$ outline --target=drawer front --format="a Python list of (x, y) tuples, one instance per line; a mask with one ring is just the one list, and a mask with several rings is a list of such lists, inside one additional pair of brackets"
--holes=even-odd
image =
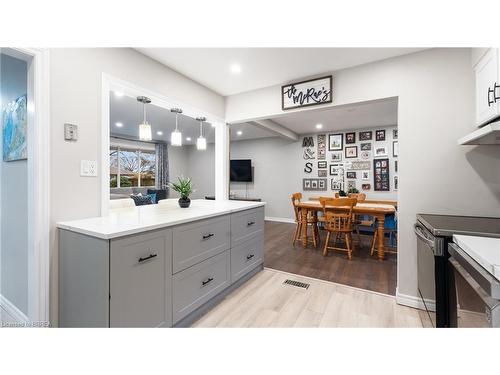
[(234, 247), (252, 238), (263, 235), (264, 229), (264, 207), (259, 208), (236, 213), (231, 216), (231, 246)]
[(111, 241), (110, 252), (110, 327), (154, 327), (166, 325), (171, 327), (171, 237), (171, 230), (164, 230), (151, 233), (133, 236)]
[(224, 216), (218, 218), (205, 220), (195, 223), (180, 226), (173, 229), (173, 272), (174, 274), (222, 252), (230, 248), (230, 220), (229, 216)]
[(252, 270), (258, 265), (263, 262), (263, 236), (260, 236), (253, 239), (231, 249), (231, 283), (233, 283)]
[(193, 311), (218, 294), (230, 285), (230, 253), (229, 250), (202, 262), (173, 276), (173, 318), (174, 324), (181, 319)]

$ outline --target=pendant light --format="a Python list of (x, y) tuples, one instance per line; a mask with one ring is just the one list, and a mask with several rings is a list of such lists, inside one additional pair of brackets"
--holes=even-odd
[(143, 121), (139, 126), (139, 136), (140, 140), (149, 141), (153, 140), (152, 139), (152, 134), (151, 125), (147, 122), (146, 117), (146, 104), (152, 103), (150, 98), (143, 96), (139, 96), (138, 98), (137, 96), (137, 101), (143, 103)]
[(182, 109), (178, 108), (172, 108), (170, 112), (175, 113), (176, 118), (175, 119), (175, 129), (171, 134), (171, 145), (174, 146), (182, 146), (182, 134), (178, 129), (178, 115), (182, 113)]
[(207, 142), (205, 137), (203, 137), (203, 122), (207, 120), (206, 119), (205, 117), (199, 117), (195, 119), (200, 122), (200, 135), (197, 139), (197, 149), (200, 150), (206, 150), (207, 146)]

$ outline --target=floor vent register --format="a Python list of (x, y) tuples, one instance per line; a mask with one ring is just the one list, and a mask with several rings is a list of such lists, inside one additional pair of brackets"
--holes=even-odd
[(284, 284), (294, 286), (299, 288), (308, 289), (310, 285), (310, 284), (305, 283), (293, 280), (288, 279), (284, 281)]

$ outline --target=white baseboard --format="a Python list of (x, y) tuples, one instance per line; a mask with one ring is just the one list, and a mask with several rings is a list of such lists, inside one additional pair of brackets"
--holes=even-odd
[[(424, 303), (420, 297), (413, 296), (399, 293), (398, 289), (397, 291), (396, 289), (396, 301), (398, 304), (407, 306), (418, 309), (425, 310), (425, 308)], [(430, 300), (426, 299), (425, 303), (427, 307), (430, 311), (435, 311), (435, 300)]]
[(265, 219), (267, 221), (271, 221), (287, 223), (295, 223), (295, 220), (293, 219), (288, 218), (274, 217), (266, 216)]
[(28, 322), (29, 320), (27, 316), (20, 310), (9, 300), (7, 298), (0, 294), (0, 306), (14, 319), (19, 323), (24, 322)]

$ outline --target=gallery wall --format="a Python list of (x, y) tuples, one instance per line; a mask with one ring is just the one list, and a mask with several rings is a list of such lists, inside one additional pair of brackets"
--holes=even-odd
[[(345, 185), (349, 181), (355, 181), (355, 186), (369, 198), (376, 199), (397, 199), (397, 192), (393, 187), (394, 166), (397, 159), (392, 154), (393, 130), (397, 130), (397, 126), (370, 129), (356, 130), (356, 142), (352, 144), (347, 144), (347, 147), (358, 146), (358, 158), (345, 158), (345, 144), (341, 151), (342, 159), (339, 163), (331, 160), (335, 151), (328, 151), (328, 133), (320, 133), (326, 135), (326, 146), (325, 159), (318, 159), (317, 145), (318, 134), (314, 134), (303, 136), (296, 142), (277, 137), (231, 142), (230, 153), (231, 159), (252, 159), (253, 183), (235, 182), (230, 182), (230, 192), (238, 197), (260, 198), (267, 203), (265, 210), (267, 219), (293, 222), (294, 216), (290, 196), (296, 192), (302, 192), (305, 199), (315, 196), (333, 195), (339, 190), (333, 190), (331, 180), (337, 180), (340, 176), (330, 176), (330, 165), (342, 164), (344, 168)], [(390, 191), (375, 191), (373, 180), (373, 154), (375, 147), (387, 146), (390, 172)], [(362, 170), (356, 170), (356, 179), (347, 179), (347, 172), (353, 172), (348, 167), (349, 161), (370, 161), (370, 166), (369, 170), (370, 174), (369, 180), (362, 180)], [(303, 190), (303, 179), (319, 179), (326, 179), (326, 190)], [(314, 159), (304, 159), (304, 153), (307, 147), (303, 147), (304, 138), (313, 137), (314, 146), (310, 148), (314, 153)], [(370, 143), (372, 148), (369, 159), (361, 159), (361, 150), (359, 150), (361, 143)], [(372, 141), (359, 141), (359, 131), (372, 131)], [(375, 141), (375, 130), (385, 130), (386, 141)], [(318, 169), (318, 161), (326, 161), (327, 168)], [(305, 173), (306, 163), (311, 163), (311, 173)], [(326, 171), (327, 177), (318, 177), (318, 170)], [(370, 189), (362, 190), (362, 185), (367, 183), (371, 185)], [(345, 137), (346, 131), (334, 133), (341, 133)]]
[[(400, 252), (398, 256), (398, 301), (409, 304), (418, 303), (417, 279), (416, 238), (412, 229), (418, 212), (446, 214), (487, 216), (497, 216), (500, 211), (500, 175), (499, 170), (500, 148), (484, 146), (458, 146), (457, 140), (475, 129), (474, 114), (474, 83), (470, 48), (438, 48), (334, 72), (333, 102), (322, 107), (336, 106), (346, 104), (398, 97), (398, 134), (400, 149), (399, 159), (402, 165), (398, 194), (399, 205), (398, 216)], [(282, 116), (283, 112), (281, 108), (280, 85), (226, 97), (226, 121), (232, 123)]]
[[(0, 182), (1, 197), (0, 201), (1, 209), (1, 243), (0, 247), (1, 255), (1, 279), (0, 283), (2, 296), (7, 299), (26, 315), (28, 314), (28, 208), (27, 203), (28, 199), (28, 181), (27, 160), (3, 161), (2, 157)], [(1, 94), (2, 112), (7, 104), (20, 97), (27, 94), (27, 63), (23, 61), (1, 53), (0, 72), (1, 82), (0, 88)], [(2, 150), (3, 140), (3, 132), (0, 132), (0, 150)]]

